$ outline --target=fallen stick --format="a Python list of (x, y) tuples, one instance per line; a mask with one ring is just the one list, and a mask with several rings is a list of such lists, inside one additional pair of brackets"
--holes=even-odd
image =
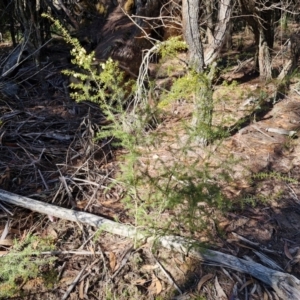
[(153, 240), (167, 249), (176, 251), (195, 258), (206, 263), (213, 263), (216, 265), (229, 268), (239, 272), (249, 274), (273, 288), (281, 299), (300, 300), (300, 281), (295, 276), (268, 268), (260, 264), (242, 259), (216, 251), (205, 249), (198, 246), (196, 241), (189, 240), (178, 236), (165, 236), (154, 239), (153, 237), (149, 238), (146, 234), (129, 225), (124, 225), (89, 213), (72, 210), (60, 207), (8, 192), (4, 190), (0, 189), (0, 200), (41, 213), (72, 221), (88, 224), (94, 227), (102, 229), (107, 232), (134, 239), (144, 239), (149, 241)]
[(218, 266), (230, 268), (239, 272), (248, 274), (265, 283), (273, 288), (281, 299), (298, 300), (300, 299), (300, 281), (295, 276), (268, 268), (258, 263), (249, 261), (216, 251), (201, 248), (197, 246), (195, 241), (193, 242), (181, 237), (170, 236), (160, 237), (159, 240), (160, 244), (167, 249), (176, 251), (188, 255), (206, 263), (212, 263)]
[(107, 232), (130, 238), (142, 239), (146, 237), (138, 233), (136, 229), (133, 226), (125, 225), (106, 219), (105, 218), (88, 213), (64, 208), (22, 196), (0, 189), (0, 200), (37, 212), (59, 218), (75, 222), (78, 222), (90, 225), (97, 228), (100, 228)]

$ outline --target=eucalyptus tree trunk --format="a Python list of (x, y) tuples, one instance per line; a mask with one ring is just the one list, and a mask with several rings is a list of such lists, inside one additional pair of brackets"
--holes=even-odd
[(198, 24), (199, 18), (199, 10), (200, 0), (182, 0), (182, 17), (183, 33), (185, 41), (188, 45), (189, 51), (189, 65), (193, 68), (198, 72), (203, 71), (204, 67), (203, 47), (200, 38), (200, 32)]
[[(269, 79), (272, 77), (271, 58), (270, 50), (273, 48), (274, 40), (274, 34), (275, 22), (279, 16), (276, 16), (275, 8), (271, 8), (275, 1), (271, 0), (260, 2), (253, 0), (239, 0), (241, 11), (250, 27), (251, 27), (255, 37), (255, 43), (257, 47), (257, 60), (255, 60), (255, 67), (258, 66), (260, 77), (265, 79)], [(280, 6), (277, 7), (280, 9)]]
[(195, 137), (196, 142), (204, 146), (207, 144), (210, 139), (211, 135), (212, 115), (213, 111), (212, 88), (211, 84), (212, 80), (211, 74), (201, 74), (204, 68), (204, 60), (202, 43), (200, 37), (200, 31), (198, 26), (199, 16), (199, 8), (200, 0), (182, 0), (182, 7), (183, 34), (189, 49), (189, 66), (198, 73), (198, 83), (195, 88), (194, 99), (194, 108), (191, 123), (191, 135)]
[(191, 123), (191, 134), (194, 138), (195, 142), (205, 147), (212, 139), (212, 129), (213, 107), (214, 109), (213, 100), (213, 90), (212, 83), (215, 73), (216, 61), (211, 66), (209, 74), (198, 74), (199, 82), (194, 95), (194, 105), (192, 118)]
[(260, 29), (259, 39), (258, 52), (258, 61), (260, 77), (263, 78), (267, 80), (272, 78), (272, 72), (271, 59), (270, 52), (266, 38), (262, 29)]
[(290, 36), (287, 48), (288, 52), (287, 55), (288, 59), (284, 66), (283, 67), (281, 72), (277, 78), (280, 81), (282, 81), (296, 69), (298, 65), (298, 63), (300, 56), (300, 34), (295, 33)]
[(42, 44), (41, 30), (40, 25), (42, 16), (40, 16), (41, 12), (40, 0), (34, 0), (30, 1), (26, 0), (15, 0), (15, 5), (17, 17), (20, 23), (23, 30), (24, 41), (24, 45), (26, 44), (27, 49), (30, 51), (36, 51), (33, 56), (35, 60), (36, 66), (39, 66), (40, 60), (39, 54), (41, 54), (37, 50), (41, 48)]
[(204, 54), (204, 59), (205, 65), (209, 65), (210, 64), (218, 58), (221, 51), (224, 45), (227, 41), (229, 37), (228, 31), (229, 33), (230, 29), (230, 20), (232, 9), (232, 5), (231, 0), (221, 0), (220, 3), (218, 13), (218, 19), (217, 24), (214, 30), (213, 38), (211, 42), (206, 50)]
[(205, 19), (206, 17), (206, 23), (207, 27), (206, 32), (207, 43), (210, 45), (213, 41), (214, 40), (213, 36), (214, 28), (214, 20), (213, 15), (214, 17), (213, 8), (213, 7), (215, 0), (211, 1), (212, 0), (205, 0), (205, 10), (206, 14)]

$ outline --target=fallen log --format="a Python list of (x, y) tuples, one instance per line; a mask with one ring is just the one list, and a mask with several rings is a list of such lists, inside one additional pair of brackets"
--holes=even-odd
[(300, 300), (300, 280), (293, 275), (268, 268), (258, 263), (252, 262), (219, 252), (199, 247), (196, 241), (177, 236), (163, 236), (158, 238), (150, 237), (141, 231), (132, 226), (122, 224), (88, 213), (64, 208), (53, 205), (22, 196), (0, 189), (0, 200), (18, 206), (37, 212), (72, 221), (74, 221), (90, 225), (94, 227), (99, 228), (107, 232), (125, 237), (154, 242), (159, 244), (167, 249), (182, 253), (206, 263), (212, 263), (215, 265), (229, 268), (239, 272), (248, 274), (252, 276), (273, 288), (281, 299)]
[(75, 222), (78, 222), (90, 225), (96, 228), (100, 228), (107, 232), (130, 238), (136, 238), (141, 239), (146, 237), (143, 235), (138, 235), (137, 230), (133, 226), (125, 225), (115, 222), (105, 218), (88, 213), (60, 207), (47, 203), (22, 196), (0, 189), (0, 200), (12, 204), (37, 212), (59, 218)]
[(195, 246), (195, 242), (188, 241), (181, 237), (167, 236), (159, 238), (159, 241), (162, 246), (168, 249), (183, 253), (206, 263), (212, 263), (215, 265), (232, 269), (242, 273), (248, 274), (268, 285), (272, 287), (281, 299), (298, 300), (300, 299), (300, 280), (295, 277), (295, 276), (268, 268), (258, 263), (238, 258), (234, 256), (211, 250), (200, 248)]

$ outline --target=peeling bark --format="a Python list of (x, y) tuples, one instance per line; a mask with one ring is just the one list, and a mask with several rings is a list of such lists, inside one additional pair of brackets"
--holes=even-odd
[(259, 69), (260, 77), (266, 79), (264, 80), (268, 80), (272, 78), (272, 73), (271, 60), (270, 51), (266, 40), (264, 34), (262, 30), (261, 31), (259, 37), (259, 44), (258, 57)]

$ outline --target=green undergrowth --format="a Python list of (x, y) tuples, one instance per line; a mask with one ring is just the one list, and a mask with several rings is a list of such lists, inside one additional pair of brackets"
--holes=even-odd
[(247, 206), (256, 207), (259, 205), (268, 205), (272, 202), (275, 201), (275, 202), (281, 199), (283, 192), (282, 190), (281, 190), (277, 192), (273, 192), (268, 195), (257, 194), (255, 195), (246, 195), (246, 196), (241, 198), (239, 202), (239, 206), (243, 209)]
[(274, 171), (270, 172), (261, 172), (252, 175), (253, 180), (257, 179), (261, 180), (272, 179), (279, 180), (283, 181), (287, 183), (297, 184), (299, 182), (294, 178), (289, 177), (291, 176), (285, 175), (284, 174), (277, 172)]
[(298, 180), (289, 176), (289, 175), (278, 172), (272, 171), (270, 172), (260, 172), (256, 174), (253, 174), (249, 181), (249, 185), (255, 186), (256, 190), (255, 193), (245, 195), (240, 198), (238, 203), (239, 207), (243, 208), (248, 205), (254, 207), (261, 205), (270, 205), (271, 202), (276, 202), (281, 200), (284, 193), (284, 188), (277, 185), (277, 189), (269, 188), (262, 193), (261, 194), (260, 190), (264, 185), (272, 182), (272, 184), (276, 183), (281, 182), (285, 183), (284, 187), (288, 184), (298, 184)]
[[(160, 234), (168, 232), (192, 236), (206, 227), (209, 219), (214, 217), (213, 209), (225, 210), (229, 206), (229, 202), (222, 194), (218, 181), (218, 174), (223, 174), (227, 171), (214, 172), (220, 167), (210, 162), (214, 152), (207, 145), (213, 143), (216, 138), (221, 139), (226, 133), (212, 127), (212, 114), (213, 110), (212, 91), (212, 80), (214, 73), (214, 67), (206, 72), (200, 74), (188, 69), (183, 77), (175, 80), (170, 91), (163, 91), (151, 104), (148, 97), (155, 92), (156, 86), (155, 80), (147, 77), (146, 64), (139, 75), (144, 74), (144, 78), (139, 77), (137, 81), (128, 80), (124, 83), (125, 75), (112, 58), (101, 64), (95, 64), (94, 53), (87, 54), (85, 50), (62, 27), (62, 33), (66, 41), (74, 47), (71, 52), (76, 71), (68, 70), (64, 73), (77, 79), (77, 83), (69, 85), (73, 90), (71, 97), (77, 101), (89, 100), (98, 103), (106, 117), (111, 122), (101, 128), (95, 139), (112, 138), (114, 147), (121, 147), (126, 150), (126, 154), (119, 159), (120, 169), (116, 182), (124, 187), (126, 192), (123, 200), (129, 213), (134, 219), (136, 227)], [(183, 99), (190, 101), (194, 107), (191, 119), (180, 122), (170, 130), (160, 130), (166, 116), (170, 117), (170, 112), (166, 108)], [(173, 58), (177, 52), (185, 48), (185, 43), (176, 38), (163, 42), (159, 42), (145, 55), (145, 59), (153, 54), (159, 54), (165, 61), (169, 56)], [(54, 20), (56, 28), (61, 25)], [(216, 142), (213, 147), (218, 147)]]
[(15, 241), (14, 245), (8, 254), (0, 257), (1, 272), (0, 273), (0, 299), (7, 299), (7, 298), (21, 293), (20, 287), (30, 279), (36, 278), (39, 276), (47, 278), (48, 273), (42, 272), (40, 268), (47, 266), (51, 266), (56, 258), (39, 254), (43, 251), (49, 251), (54, 249), (53, 242), (49, 239), (43, 239), (37, 236), (27, 235), (22, 242)]

